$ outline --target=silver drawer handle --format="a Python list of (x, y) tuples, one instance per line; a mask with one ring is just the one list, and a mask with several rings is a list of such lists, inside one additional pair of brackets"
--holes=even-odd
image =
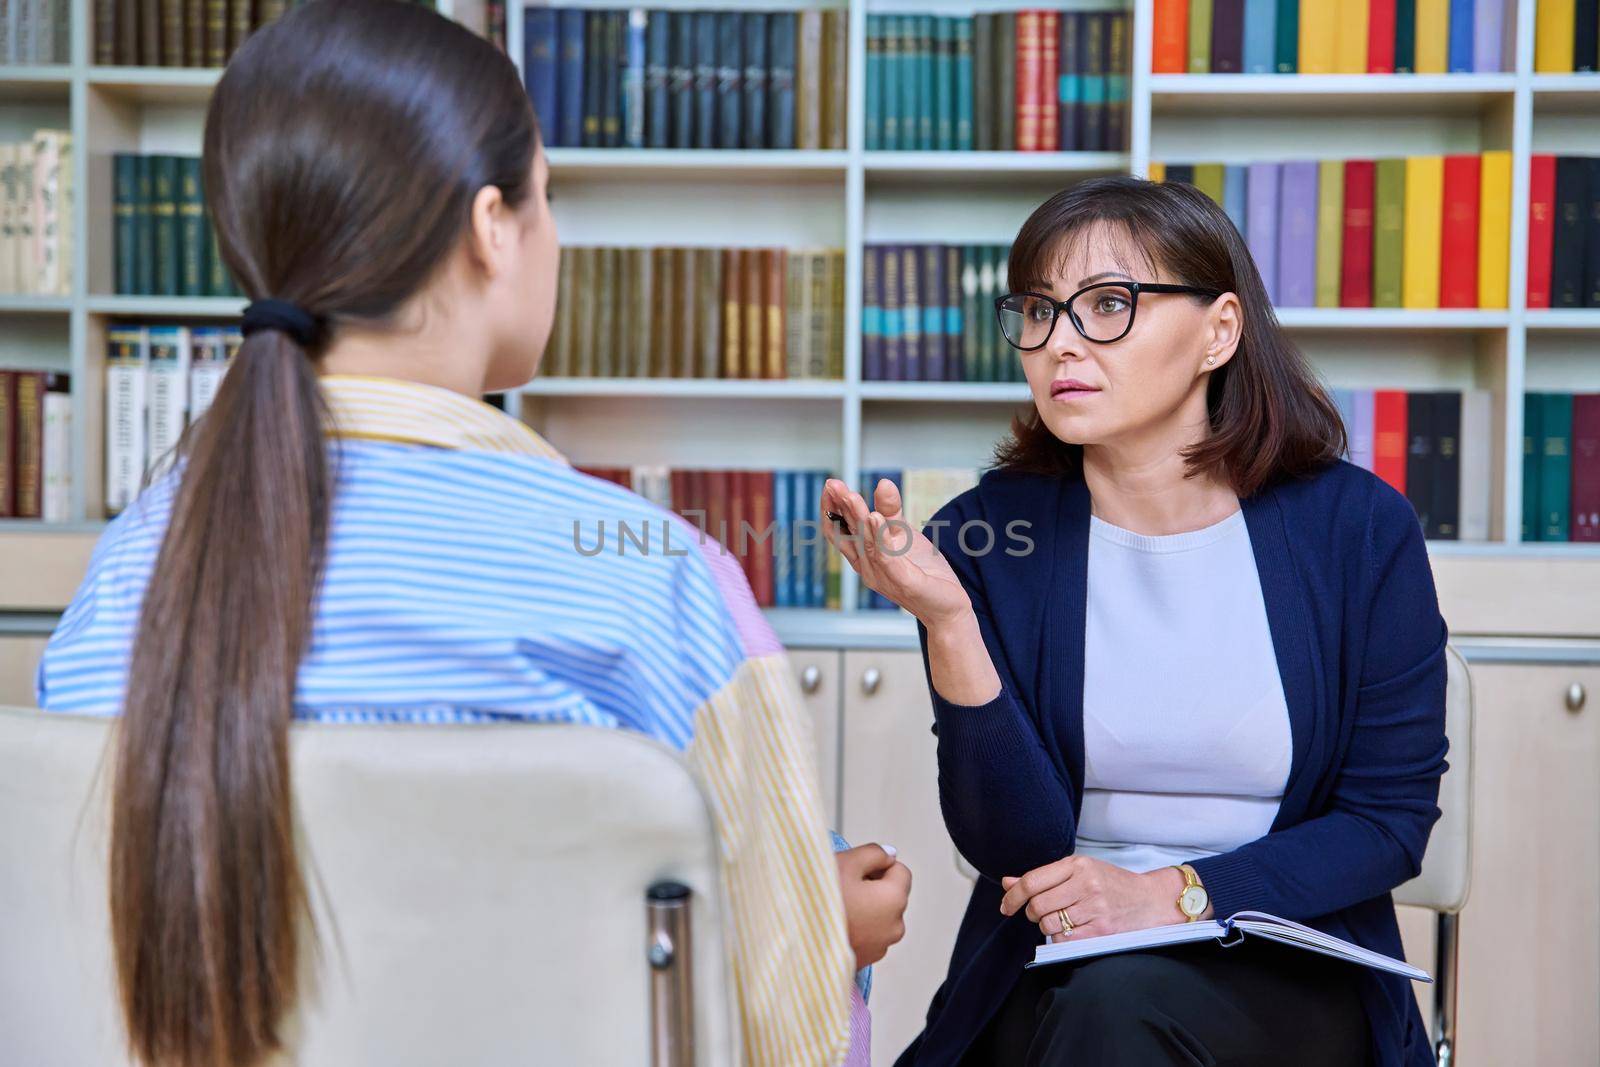
[(1586, 689), (1581, 683), (1574, 682), (1569, 687), (1565, 696), (1566, 708), (1573, 713), (1581, 712), (1586, 701)]
[(800, 684), (803, 692), (808, 695), (814, 694), (820, 686), (821, 680), (821, 672), (819, 667), (815, 665), (807, 665), (801, 673)]
[(875, 694), (879, 687), (882, 679), (880, 669), (873, 667), (869, 667), (862, 673), (861, 686), (864, 693), (869, 696)]

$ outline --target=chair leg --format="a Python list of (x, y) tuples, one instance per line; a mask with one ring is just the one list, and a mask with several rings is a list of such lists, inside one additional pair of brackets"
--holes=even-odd
[(1455, 1061), (1457, 999), (1458, 985), (1459, 914), (1441, 912), (1437, 917), (1433, 1031), (1434, 1045), (1438, 1067), (1454, 1067)]
[(678, 883), (662, 882), (651, 886), (647, 892), (647, 959), (651, 968), (650, 997), (651, 1067), (691, 1067), (695, 1062), (693, 1025), (694, 1017), (690, 923), (691, 889)]

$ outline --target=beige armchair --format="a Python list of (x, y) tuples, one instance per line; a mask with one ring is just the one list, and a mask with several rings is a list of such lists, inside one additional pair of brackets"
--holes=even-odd
[[(574, 726), (318, 726), (291, 728), (295, 803), (319, 946), (305, 955), (311, 984), (290, 1032), (290, 1063), (311, 1067), (465, 1064), (737, 1064), (741, 1056), (725, 962), (716, 845), (704, 797), (674, 752), (632, 733)], [(6, 1062), (41, 1067), (125, 1064), (110, 967), (105, 882), (107, 792), (101, 766), (112, 724), (102, 720), (0, 708), (0, 1024)]]

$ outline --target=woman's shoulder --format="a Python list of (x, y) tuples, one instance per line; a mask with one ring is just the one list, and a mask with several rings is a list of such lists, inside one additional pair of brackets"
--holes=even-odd
[(1404, 494), (1373, 472), (1341, 459), (1327, 465), (1306, 476), (1285, 480), (1273, 485), (1270, 491), (1281, 507), (1288, 530), (1298, 542), (1324, 544), (1331, 561), (1383, 557), (1408, 541), (1423, 542), (1422, 528), (1414, 506)]

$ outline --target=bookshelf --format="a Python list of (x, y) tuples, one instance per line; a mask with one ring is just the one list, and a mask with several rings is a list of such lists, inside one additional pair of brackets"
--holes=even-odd
[[(552, 149), (554, 211), (564, 244), (843, 247), (846, 273), (844, 379), (838, 382), (536, 379), (507, 405), (583, 464), (628, 465), (645, 459), (680, 466), (826, 467), (837, 472), (901, 466), (979, 466), (1028, 393), (1020, 383), (863, 382), (859, 333), (863, 247), (876, 242), (1008, 242), (1035, 205), (1066, 184), (1097, 174), (1147, 173), (1151, 160), (1271, 160), (1510, 150), (1513, 160), (1510, 307), (1504, 310), (1284, 309), (1279, 316), (1332, 386), (1428, 389), (1488, 388), (1496, 414), (1493, 540), (1479, 544), (1435, 543), (1435, 556), (1600, 559), (1592, 545), (1520, 545), (1522, 395), (1529, 390), (1600, 391), (1600, 310), (1526, 310), (1529, 158), (1535, 152), (1600, 154), (1600, 75), (1533, 74), (1534, 1), (1508, 0), (1510, 73), (1441, 75), (1150, 75), (1152, 0), (1082, 0), (1045, 6), (999, 0), (851, 0), (822, 5), (848, 11), (848, 140), (843, 152)], [(42, 366), (72, 372), (75, 416), (73, 521), (60, 527), (0, 523), (0, 534), (84, 536), (100, 519), (102, 358), (107, 326), (118, 319), (226, 320), (240, 311), (239, 299), (125, 297), (112, 294), (110, 162), (115, 151), (198, 153), (205, 107), (218, 71), (91, 65), (92, 4), (73, 0), (70, 65), (0, 68), (0, 136), (42, 124), (71, 129), (75, 147), (74, 289), (69, 297), (0, 297), (0, 365)], [(871, 13), (1007, 11), (1038, 6), (1132, 11), (1134, 26), (1127, 153), (866, 152), (864, 146), (866, 16)], [(910, 632), (906, 616), (855, 612), (855, 575), (844, 568), (841, 612), (782, 611), (780, 630), (828, 645)], [(775, 0), (750, 4), (657, 0), (651, 10), (783, 10), (806, 5)], [(524, 22), (516, 6), (508, 12), (508, 51), (521, 66)], [(601, 0), (542, 4), (526, 6), (613, 8)]]

